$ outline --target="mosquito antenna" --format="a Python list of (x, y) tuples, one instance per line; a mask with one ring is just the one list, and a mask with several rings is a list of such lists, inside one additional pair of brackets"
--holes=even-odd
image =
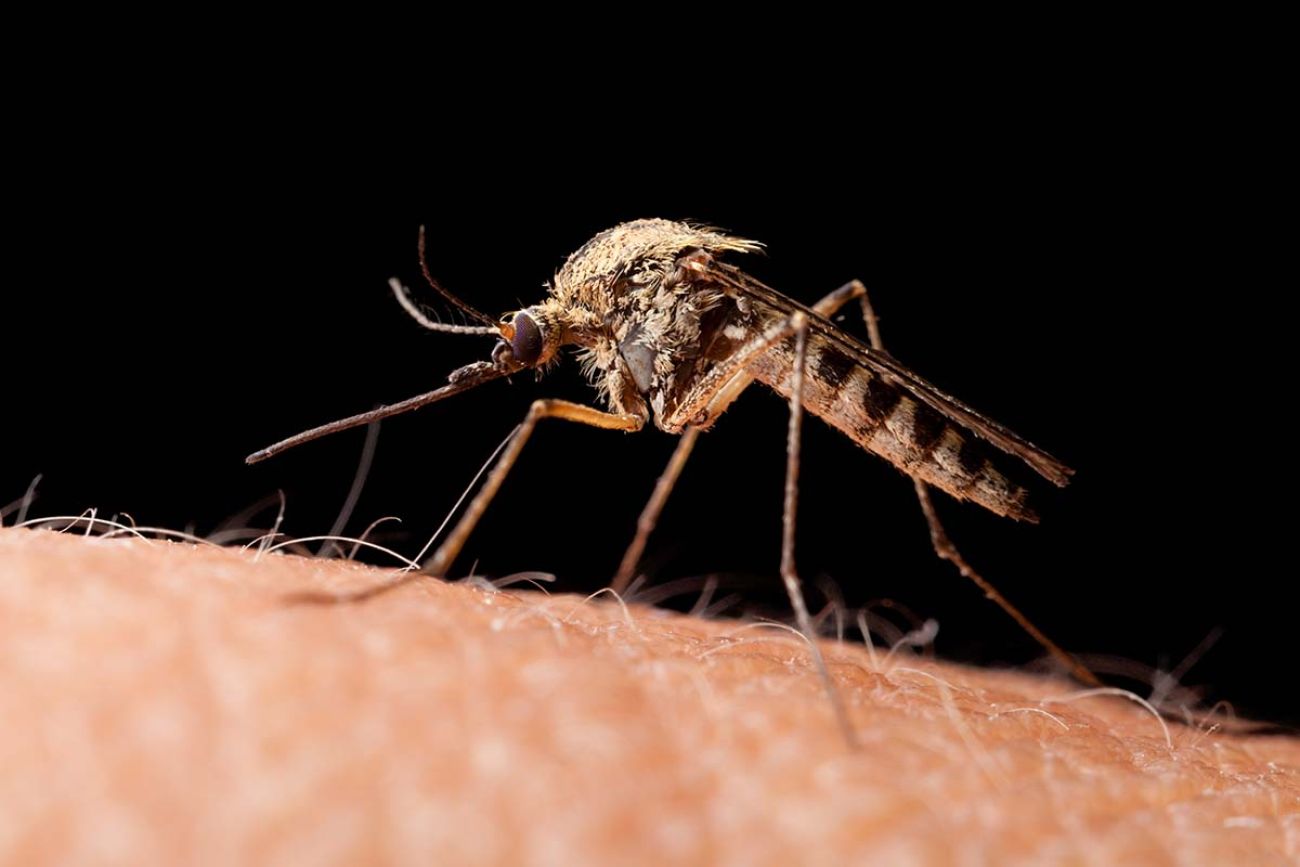
[(399, 303), (411, 318), (428, 330), (447, 333), (500, 336), (500, 329), (495, 327), (446, 324), (430, 319), (413, 298), (409, 289), (395, 277), (390, 279), (389, 283)]
[(426, 236), (425, 229), (422, 224), (419, 229), (418, 244), (418, 252), (422, 271), (429, 285), (451, 303), (475, 319), (492, 328), (493, 335), (499, 333), (495, 320), (469, 305), (447, 290), (436, 281), (429, 270), (426, 255)]
[(249, 455), (245, 462), (252, 465), (296, 446), (344, 430), (410, 411), (458, 394), (511, 373), (514, 368), (501, 367), (479, 361), (458, 369), (450, 375), (448, 384), (435, 390), (389, 405), (323, 425), (295, 435)]

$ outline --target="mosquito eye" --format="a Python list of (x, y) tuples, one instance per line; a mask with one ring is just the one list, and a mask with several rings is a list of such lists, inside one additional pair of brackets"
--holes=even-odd
[(525, 365), (534, 365), (540, 357), (544, 346), (543, 336), (541, 330), (533, 318), (526, 313), (521, 311), (515, 315), (513, 322), (514, 335), (510, 342), (511, 350), (515, 360)]

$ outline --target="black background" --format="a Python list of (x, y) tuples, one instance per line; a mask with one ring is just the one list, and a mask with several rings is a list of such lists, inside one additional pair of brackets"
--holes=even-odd
[[(648, 215), (704, 220), (769, 245), (745, 264), (779, 291), (809, 302), (856, 276), (870, 286), (891, 352), (919, 373), (1066, 460), (1079, 474), (1065, 491), (1037, 483), (1042, 525), (1019, 525), (939, 496), (941, 513), (966, 555), (1063, 646), (1169, 670), (1216, 628), (1223, 635), (1185, 679), (1246, 712), (1294, 722), (1293, 564), (1273, 560), (1289, 546), (1289, 506), (1265, 499), (1289, 488), (1293, 432), (1279, 409), (1288, 391), (1267, 385), (1283, 287), (1260, 269), (1273, 238), (1248, 199), (1258, 181), (1236, 157), (1134, 106), (1124, 111), (1032, 102), (997, 113), (941, 108), (914, 124), (783, 123), (688, 105), (651, 122), (633, 116), (575, 128), (524, 124), (467, 140), (447, 117), (378, 130), (364, 147), (345, 123), (305, 129), (248, 118), (96, 130), (57, 156), (38, 152), (14, 174), (6, 311), (0, 317), (7, 369), (0, 504), (21, 496), (35, 474), (44, 473), (33, 515), (129, 512), (138, 523), (206, 531), (279, 488), (289, 503), (283, 529), (296, 536), (326, 532), (348, 491), (364, 435), (357, 430), (246, 468), (243, 455), (304, 428), (436, 387), (454, 367), (488, 355), (491, 339), (424, 333), (394, 303), (385, 282), (395, 274), (419, 290), (415, 228), (428, 225), (431, 267), (445, 284), (493, 316), (536, 301), (563, 258), (597, 230)], [(852, 606), (887, 597), (939, 622), (938, 652), (957, 659), (1022, 664), (1040, 651), (1012, 622), (933, 555), (907, 479), (812, 418), (807, 423), (798, 560), (808, 583), (831, 577)], [(627, 436), (557, 423), (542, 426), (457, 565), (457, 573), (555, 572), (558, 590), (590, 592), (607, 582), (675, 439), (652, 428)], [(653, 580), (727, 574), (750, 607), (785, 609), (777, 575), (786, 409), (772, 394), (756, 387), (702, 441), (647, 553)], [(384, 515), (400, 515), (405, 536), (382, 538), (412, 555), (536, 396), (591, 397), (572, 362), (538, 382), (524, 375), (384, 424), (373, 469), (348, 532)], [(274, 506), (251, 521), (269, 526)]]

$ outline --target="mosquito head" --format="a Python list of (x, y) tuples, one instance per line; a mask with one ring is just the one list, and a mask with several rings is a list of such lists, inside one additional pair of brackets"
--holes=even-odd
[(555, 317), (545, 305), (538, 305), (504, 315), (497, 325), (502, 337), (492, 352), (493, 363), (502, 366), (520, 365), (530, 368), (541, 368), (553, 359), (560, 344), (562, 331)]

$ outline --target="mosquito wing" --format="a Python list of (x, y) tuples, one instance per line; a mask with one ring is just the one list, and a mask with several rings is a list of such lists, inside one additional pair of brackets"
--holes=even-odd
[(875, 349), (842, 330), (804, 305), (776, 291), (734, 266), (715, 261), (711, 265), (712, 276), (726, 286), (757, 299), (769, 306), (786, 314), (802, 311), (808, 314), (811, 332), (833, 343), (861, 365), (893, 381), (926, 405), (1007, 453), (1021, 459), (1038, 473), (1058, 486), (1065, 487), (1074, 472), (1070, 467), (1009, 429), (942, 391), (910, 370), (886, 352)]
[[(754, 311), (759, 328), (775, 326), (798, 310), (806, 313), (810, 326), (804, 406), (869, 450), (890, 461), (907, 474), (935, 486), (960, 499), (971, 499), (996, 513), (1023, 520), (1036, 521), (1034, 511), (1026, 505), (1028, 491), (1008, 479), (989, 458), (996, 454), (975, 442), (980, 439), (1021, 460), (1059, 487), (1068, 483), (1073, 470), (1043, 450), (932, 385), (889, 355), (865, 344), (804, 305), (768, 287), (740, 269), (714, 260), (708, 264), (708, 279), (722, 291)], [(793, 363), (793, 338), (769, 350), (746, 367), (753, 376), (783, 394), (787, 394)]]

